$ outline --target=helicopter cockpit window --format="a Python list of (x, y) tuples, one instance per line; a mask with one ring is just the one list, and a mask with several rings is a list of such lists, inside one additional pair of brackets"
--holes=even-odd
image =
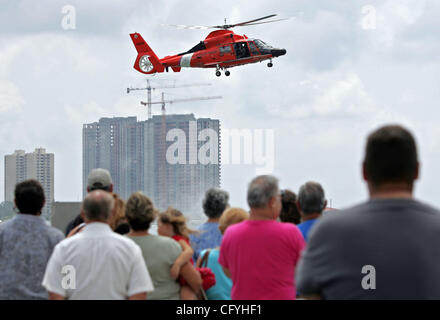
[(254, 41), (258, 48), (261, 49), (271, 49), (272, 47), (264, 42), (264, 41), (257, 39), (254, 40)]
[(249, 41), (248, 43), (250, 48), (251, 54), (254, 55), (259, 55), (259, 53), (256, 46), (253, 41)]

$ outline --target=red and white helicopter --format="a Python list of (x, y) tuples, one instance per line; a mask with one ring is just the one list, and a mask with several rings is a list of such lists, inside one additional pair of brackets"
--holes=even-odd
[(230, 75), (229, 68), (241, 65), (269, 60), (267, 67), (273, 67), (272, 59), (286, 54), (286, 49), (275, 48), (258, 39), (253, 39), (249, 38), (245, 35), (239, 35), (230, 30), (232, 27), (247, 26), (274, 22), (289, 19), (287, 18), (261, 22), (256, 22), (276, 16), (277, 15), (273, 14), (264, 17), (240, 23), (215, 26), (195, 26), (171, 25), (179, 28), (196, 29), (221, 29), (212, 32), (202, 41), (188, 51), (176, 55), (164, 57), (160, 60), (138, 32), (130, 34), (133, 43), (138, 53), (133, 69), (145, 74), (150, 74), (168, 72), (170, 67), (175, 72), (180, 72), (182, 67), (199, 68), (216, 68), (216, 76), (222, 75), (220, 70), (224, 70), (226, 76)]

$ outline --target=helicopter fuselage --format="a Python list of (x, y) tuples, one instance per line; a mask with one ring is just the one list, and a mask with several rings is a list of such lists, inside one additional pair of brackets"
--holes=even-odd
[[(152, 74), (158, 72), (168, 72), (170, 68), (175, 72), (180, 72), (182, 67), (195, 68), (216, 68), (219, 76), (219, 69), (225, 69), (246, 64), (259, 62), (277, 57), (286, 54), (286, 50), (271, 47), (261, 40), (257, 39), (250, 39), (245, 35), (240, 35), (236, 34), (230, 30), (217, 30), (212, 32), (202, 41), (190, 50), (179, 54), (158, 59), (145, 42), (145, 44), (151, 52), (146, 52), (143, 46), (144, 52), (139, 51), (143, 40), (139, 33), (130, 34), (138, 52), (138, 56), (135, 63), (134, 68), (138, 71), (145, 74)], [(271, 60), (267, 66), (272, 67)]]

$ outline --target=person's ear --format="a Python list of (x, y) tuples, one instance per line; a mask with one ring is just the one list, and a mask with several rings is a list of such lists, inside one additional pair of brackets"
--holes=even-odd
[(272, 199), (271, 197), (268, 203), (268, 207), (270, 208), (273, 208), (275, 206), (276, 202), (276, 197), (272, 197)]
[(366, 165), (364, 161), (362, 164), (362, 173), (364, 181), (368, 182), (369, 179), (368, 174), (366, 169)]
[(414, 178), (414, 180), (417, 180), (419, 178), (420, 170), (420, 164), (418, 161), (416, 165), (416, 170)]
[(87, 193), (90, 193), (90, 188), (88, 186), (86, 190), (87, 190)]
[(112, 193), (113, 191), (113, 184), (111, 184), (109, 188), (109, 192)]
[(326, 199), (324, 202), (324, 203), (322, 211), (326, 208), (328, 203)]

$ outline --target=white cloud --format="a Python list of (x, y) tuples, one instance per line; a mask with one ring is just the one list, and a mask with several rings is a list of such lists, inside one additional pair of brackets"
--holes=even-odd
[[(230, 23), (274, 13), (284, 16), (295, 16), (298, 11), (304, 11), (304, 15), (292, 20), (233, 30), (287, 49), (287, 55), (274, 60), (274, 67), (269, 69), (264, 63), (232, 68), (230, 77), (215, 77), (213, 70), (198, 70), (184, 69), (179, 73), (161, 74), (150, 78), (157, 84), (173, 79), (180, 83), (209, 82), (214, 86), (165, 91), (171, 96), (186, 96), (222, 95), (224, 99), (167, 106), (169, 113), (192, 112), (198, 117), (220, 118), (222, 126), (229, 128), (274, 128), (276, 138), (275, 174), (279, 176), (283, 185), (295, 189), (306, 180), (313, 179), (323, 182), (335, 204), (349, 204), (365, 196), (359, 173), (359, 164), (366, 135), (374, 128), (387, 122), (399, 122), (409, 126), (420, 139), (422, 156), (429, 159), (429, 172), (439, 170), (440, 156), (438, 142), (438, 76), (440, 69), (438, 58), (438, 34), (440, 5), (434, 0), (402, 0), (346, 2), (323, 1), (318, 4), (307, 0), (294, 2), (278, 1), (208, 2), (174, 0), (158, 2), (134, 1), (110, 2), (71, 1), (77, 8), (77, 30), (68, 33), (60, 28), (62, 1), (48, 2), (41, 6), (22, 1), (3, 7), (0, 16), (0, 132), (3, 143), (0, 149), (3, 155), (19, 148), (31, 151), (39, 145), (56, 154), (56, 197), (63, 200), (76, 199), (81, 192), (81, 124), (98, 121), (100, 117), (135, 116), (145, 120), (147, 112), (138, 102), (145, 99), (145, 91), (126, 95), (126, 87), (145, 85), (145, 77), (131, 68), (137, 54), (127, 33), (139, 31), (160, 57), (187, 50), (206, 37), (207, 31), (176, 30), (160, 27), (160, 23), (209, 25), (222, 23), (225, 16)], [(255, 172), (254, 168), (225, 167), (222, 173), (223, 186), (229, 190), (234, 204), (246, 207), (244, 188)], [(365, 31), (359, 25), (363, 5), (371, 3), (378, 11), (377, 30)], [(435, 189), (435, 181), (424, 179), (420, 190), (432, 200), (434, 195), (426, 190)], [(160, 108), (155, 108), (152, 113), (160, 115)]]
[[(23, 98), (20, 94), (18, 87), (13, 84), (14, 83), (4, 81), (0, 81), (0, 114), (9, 115), (14, 114), (18, 114), (22, 112), (22, 107), (25, 102)], [(0, 122), (4, 121), (3, 116)]]
[(376, 6), (377, 20), (377, 29), (366, 32), (371, 36), (371, 40), (376, 50), (381, 52), (395, 45), (396, 39), (404, 32), (408, 29), (422, 17), (425, 12), (426, 2), (425, 0), (388, 0)]

